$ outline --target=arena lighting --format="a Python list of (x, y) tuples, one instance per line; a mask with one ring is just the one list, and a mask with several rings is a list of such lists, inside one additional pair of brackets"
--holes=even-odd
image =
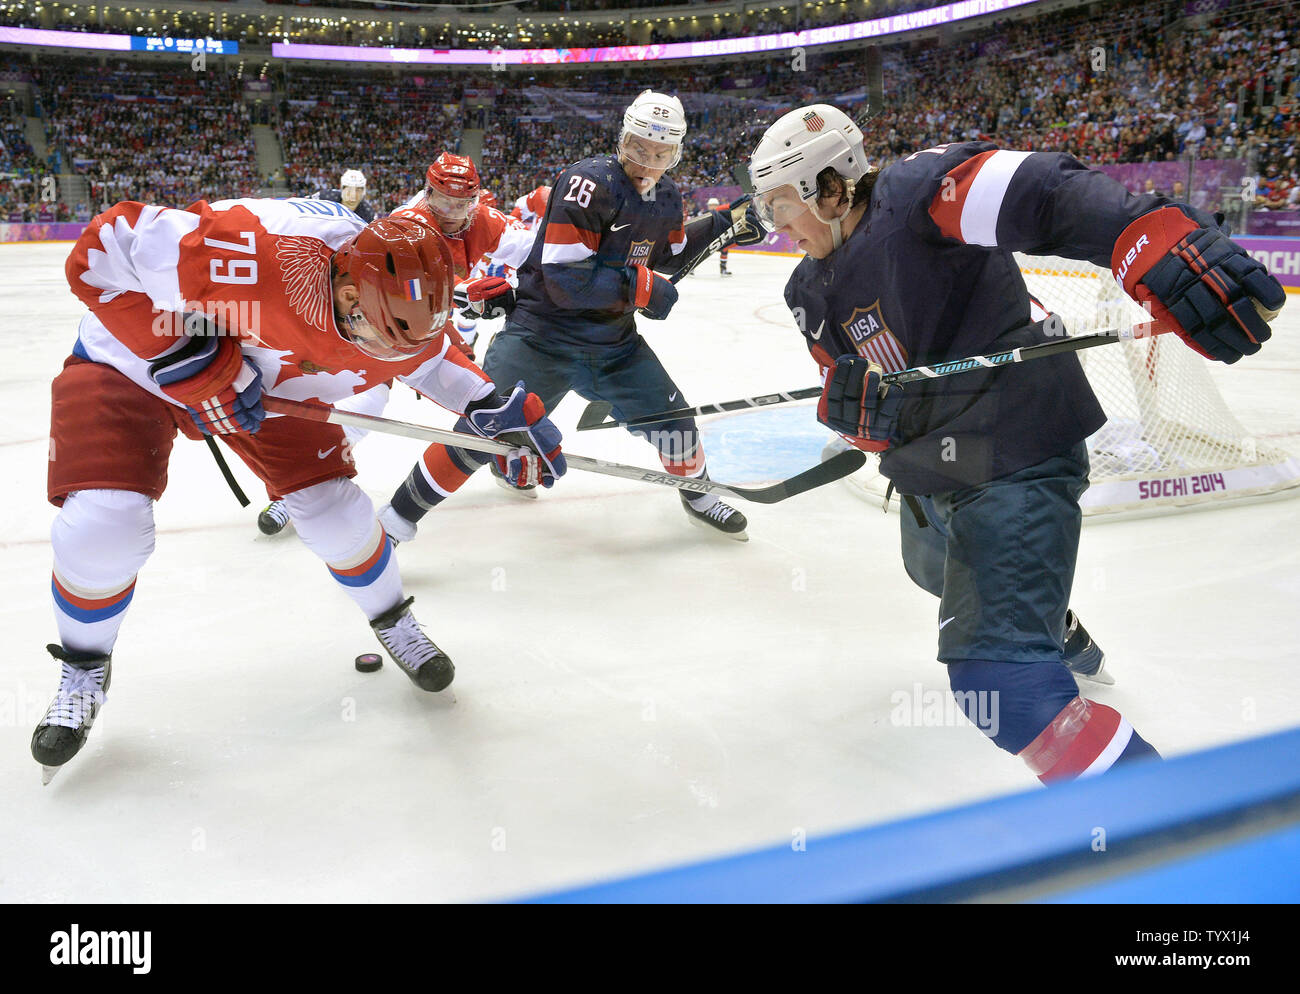
[(0, 27), (0, 43), (7, 44), (94, 50), (172, 52), (188, 53), (202, 51), (208, 54), (238, 54), (238, 42), (212, 39), (166, 38), (132, 35), (86, 33), (36, 29)]
[[(553, 49), (505, 49), (501, 50), (382, 48), (285, 43), (272, 43), (272, 55), (277, 58), (401, 64), (483, 65), (494, 64), (557, 64), (648, 61), (739, 55), (854, 41), (910, 32), (1035, 4), (1042, 0), (963, 0), (945, 5), (869, 20), (792, 32), (698, 42), (664, 43), (648, 45)], [(0, 28), (0, 42), (7, 41), (5, 31), (22, 30)], [(50, 42), (68, 47), (101, 47), (69, 45), (65, 42)]]

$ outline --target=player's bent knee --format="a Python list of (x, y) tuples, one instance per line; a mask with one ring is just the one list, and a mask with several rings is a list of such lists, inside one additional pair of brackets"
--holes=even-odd
[(130, 580), (149, 558), (156, 546), (152, 499), (143, 494), (121, 490), (78, 490), (68, 495), (51, 527), (51, 540), (57, 569), (63, 578), (76, 586), (92, 590), (110, 589)]
[(369, 544), (373, 544), (373, 536), (378, 525), (373, 505), (368, 495), (350, 479), (336, 478), (286, 495), (284, 500), (300, 539), (318, 556), (328, 562), (344, 561), (355, 555)]
[(948, 664), (950, 685), (954, 697), (970, 721), (978, 727), (1000, 748), (1017, 755), (1035, 739), (1078, 694), (1077, 686), (1066, 666), (1054, 662), (1016, 663), (982, 660), (966, 660)]

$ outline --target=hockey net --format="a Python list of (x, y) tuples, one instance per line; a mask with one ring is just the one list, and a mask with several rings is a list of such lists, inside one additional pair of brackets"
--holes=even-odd
[[(1110, 344), (1076, 353), (1109, 419), (1088, 441), (1091, 462), (1090, 485), (1081, 502), (1085, 515), (1132, 515), (1278, 495), (1300, 486), (1300, 458), (1248, 432), (1228, 409), (1209, 372), (1209, 363), (1170, 334)], [(1067, 334), (1078, 335), (1144, 323), (1148, 315), (1119, 289), (1109, 272), (1087, 263), (1057, 258), (1016, 256), (1030, 294), (1062, 319)], [(871, 464), (850, 478), (853, 487), (870, 498), (883, 499), (886, 482)]]

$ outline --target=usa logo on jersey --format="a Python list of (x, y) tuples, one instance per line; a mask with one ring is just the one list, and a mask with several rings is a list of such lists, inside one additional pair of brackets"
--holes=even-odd
[(886, 372), (904, 369), (909, 365), (907, 351), (893, 334), (883, 319), (879, 299), (866, 308), (856, 307), (848, 320), (842, 324), (842, 328), (860, 355), (879, 364)]
[(646, 265), (654, 248), (654, 241), (646, 240), (648, 241), (636, 241), (631, 244), (626, 265)]

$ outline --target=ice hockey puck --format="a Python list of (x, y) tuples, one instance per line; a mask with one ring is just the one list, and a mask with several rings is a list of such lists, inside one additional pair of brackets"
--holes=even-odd
[(354, 663), (355, 667), (358, 671), (367, 673), (379, 670), (382, 666), (382, 658), (379, 654), (371, 653), (365, 653), (357, 656)]

